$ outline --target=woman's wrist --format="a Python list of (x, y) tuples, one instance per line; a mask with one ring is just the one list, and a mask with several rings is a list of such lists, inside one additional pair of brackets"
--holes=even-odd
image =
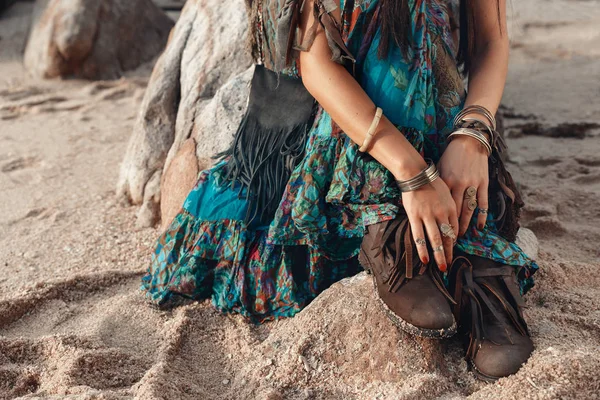
[(468, 136), (462, 136), (462, 135), (454, 138), (448, 145), (449, 147), (453, 143), (452, 147), (458, 146), (463, 151), (468, 154), (474, 154), (481, 153), (487, 157), (488, 155), (486, 147), (476, 139)]
[(406, 180), (410, 179), (414, 177), (423, 171), (428, 165), (426, 161), (419, 155), (421, 154), (415, 152), (415, 155), (405, 158), (394, 166), (396, 167), (391, 171), (394, 176), (396, 180)]

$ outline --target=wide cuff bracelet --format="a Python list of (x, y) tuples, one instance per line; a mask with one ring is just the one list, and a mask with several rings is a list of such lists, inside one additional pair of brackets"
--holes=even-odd
[(407, 180), (395, 180), (398, 186), (402, 192), (414, 191), (432, 182), (439, 177), (439, 172), (431, 159), (428, 159), (428, 163), (429, 165), (418, 174), (414, 177)]

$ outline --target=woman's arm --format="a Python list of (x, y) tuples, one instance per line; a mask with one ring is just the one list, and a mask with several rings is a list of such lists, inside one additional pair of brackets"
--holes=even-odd
[(475, 104), (483, 106), (495, 114), (499, 106), (505, 86), (508, 68), (509, 52), (509, 43), (506, 22), (506, 0), (479, 0), (469, 2), (473, 8), (476, 28), (475, 47), (475, 53), (471, 62), (471, 68), (469, 75), (468, 95), (465, 106)]
[[(331, 53), (322, 27), (318, 24), (318, 29), (314, 40), (308, 50), (300, 52), (299, 66), (304, 85), (338, 125), (354, 142), (361, 144), (374, 117), (376, 106), (359, 84), (343, 66), (331, 60)], [(423, 224), (433, 247), (445, 244), (445, 255), (441, 252), (436, 252), (436, 261), (442, 270), (452, 261), (452, 240), (442, 240), (438, 225), (445, 222), (458, 227), (455, 205), (445, 184), (440, 178), (435, 181), (415, 191), (402, 193), (402, 203), (408, 214), (414, 238), (424, 238)], [(426, 162), (405, 137), (384, 115), (380, 120), (375, 137), (368, 152), (398, 179), (412, 178), (427, 166)], [(300, 26), (302, 32), (306, 32), (316, 19), (313, 13), (314, 0), (306, 0), (301, 17)], [(417, 246), (422, 261), (428, 262), (427, 250), (422, 246)], [(340, 11), (338, 7), (332, 15), (340, 22)]]
[[(475, 52), (471, 61), (468, 90), (465, 106), (480, 105), (485, 107), (495, 115), (500, 103), (505, 84), (508, 66), (509, 46), (506, 24), (506, 0), (479, 0), (469, 2), (473, 10), (476, 28)], [(488, 209), (488, 186), (489, 182), (488, 167), (488, 158), (485, 148), (472, 137), (459, 136), (449, 143), (438, 165), (441, 176), (450, 189), (455, 202), (460, 220), (459, 235), (463, 235), (467, 230), (474, 211), (468, 210), (463, 195), (469, 186), (477, 187), (477, 204), (480, 209)], [(480, 212), (477, 217), (477, 229), (483, 229), (486, 219), (486, 214)], [(468, 115), (472, 117), (481, 117), (477, 115)]]

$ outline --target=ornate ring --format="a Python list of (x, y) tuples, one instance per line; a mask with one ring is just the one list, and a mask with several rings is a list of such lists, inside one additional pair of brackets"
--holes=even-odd
[(426, 240), (423, 238), (416, 238), (416, 240), (415, 240), (418, 245), (423, 245), (423, 246), (427, 244)]
[(456, 239), (456, 236), (453, 229), (452, 225), (451, 225), (447, 223), (442, 223), (439, 227), (441, 232), (443, 236), (448, 237), (454, 239), (452, 240)]
[(443, 245), (440, 245), (433, 248), (433, 250), (434, 252), (443, 251), (444, 247)]
[(467, 206), (470, 211), (476, 210), (474, 209), (477, 207), (477, 203), (476, 199), (472, 198), (468, 200)]
[(483, 208), (479, 208), (479, 213), (483, 214), (487, 214), (488, 213), (488, 209)]
[(477, 188), (473, 186), (469, 186), (471, 187), (468, 187), (464, 195), (464, 198), (467, 199), (475, 198), (477, 193)]

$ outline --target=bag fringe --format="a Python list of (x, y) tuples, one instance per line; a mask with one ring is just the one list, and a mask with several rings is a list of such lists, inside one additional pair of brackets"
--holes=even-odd
[(248, 203), (245, 221), (248, 225), (257, 218), (263, 223), (274, 216), (293, 170), (304, 156), (307, 136), (312, 121), (290, 127), (275, 129), (262, 126), (256, 117), (252, 116), (247, 110), (237, 130), (230, 148), (212, 157), (219, 159), (230, 158), (225, 168), (225, 179), (231, 181), (230, 186), (235, 182), (241, 183), (238, 197), (242, 198), (246, 188), (245, 198)]

